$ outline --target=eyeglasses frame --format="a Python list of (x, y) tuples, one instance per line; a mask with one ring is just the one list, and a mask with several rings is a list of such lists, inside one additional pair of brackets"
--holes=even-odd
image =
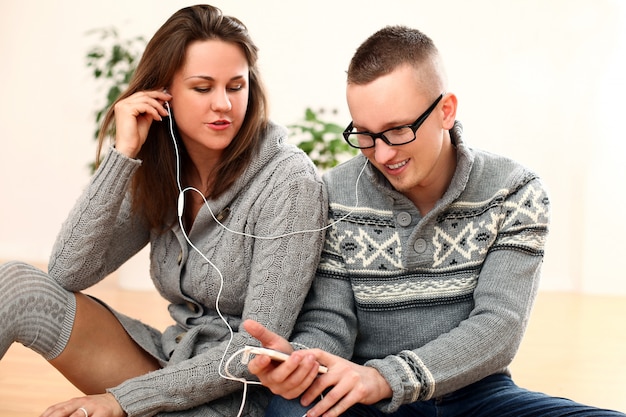
[[(348, 125), (342, 134), (345, 140), (348, 144), (350, 146), (357, 149), (369, 149), (375, 147), (376, 139), (380, 139), (388, 145), (391, 146), (398, 146), (407, 144), (413, 142), (416, 138), (416, 132), (434, 110), (446, 93), (441, 93), (428, 109), (421, 114), (412, 124), (396, 126), (377, 133), (365, 132), (352, 132), (353, 126), (353, 121)], [(409, 127), (413, 133), (413, 139), (402, 143), (391, 143), (384, 135), (384, 133), (395, 130)], [(362, 147), (353, 145), (347, 138), (351, 135), (366, 135), (371, 137), (373, 142), (372, 146)]]

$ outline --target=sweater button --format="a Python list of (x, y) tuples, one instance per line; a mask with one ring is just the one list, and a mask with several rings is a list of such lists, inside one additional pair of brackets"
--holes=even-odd
[(411, 215), (407, 212), (402, 212), (397, 215), (397, 221), (399, 225), (405, 227), (410, 225), (411, 223)]
[(230, 213), (230, 209), (229, 207), (225, 207), (216, 217), (216, 218), (219, 222), (223, 222), (229, 215)]
[(425, 252), (427, 247), (427, 243), (425, 239), (420, 238), (415, 241), (414, 246), (415, 251), (420, 254)]
[(184, 337), (186, 333), (180, 333), (182, 334), (178, 334), (175, 338), (175, 342), (177, 343), (180, 343), (183, 338)]
[(178, 256), (177, 261), (178, 265), (181, 265), (182, 259), (183, 258), (183, 254), (182, 249)]

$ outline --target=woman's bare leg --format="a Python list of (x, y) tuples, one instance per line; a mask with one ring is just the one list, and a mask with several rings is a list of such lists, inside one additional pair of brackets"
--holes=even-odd
[(64, 350), (55, 358), (48, 361), (56, 368), (73, 384), (86, 394), (96, 394), (105, 392), (105, 389), (115, 386), (128, 379), (160, 368), (159, 362), (142, 349), (131, 339), (115, 316), (104, 306), (90, 297), (80, 293), (76, 293), (76, 314), (70, 338)]

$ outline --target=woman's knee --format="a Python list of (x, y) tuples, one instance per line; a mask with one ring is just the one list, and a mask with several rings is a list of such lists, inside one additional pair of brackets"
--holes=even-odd
[(6, 346), (13, 342), (19, 342), (41, 354), (47, 359), (53, 358), (62, 351), (71, 331), (75, 310), (75, 301), (74, 294), (64, 289), (41, 270), (29, 264), (17, 261), (13, 261), (0, 265), (0, 329), (2, 333), (2, 345)]

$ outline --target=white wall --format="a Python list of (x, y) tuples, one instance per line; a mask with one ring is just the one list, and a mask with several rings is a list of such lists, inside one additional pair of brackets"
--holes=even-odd
[[(338, 122), (345, 124), (350, 119), (344, 101), (344, 78), (348, 60), (359, 43), (385, 24), (406, 24), (420, 28), (432, 37), (447, 61), (451, 90), (459, 96), (459, 114), (470, 144), (512, 157), (540, 172), (550, 190), (553, 208), (551, 235), (548, 241), (542, 288), (546, 290), (573, 290), (595, 293), (626, 294), (626, 274), (620, 266), (620, 256), (626, 247), (626, 222), (621, 220), (621, 209), (626, 206), (623, 183), (626, 178), (623, 157), (625, 146), (619, 123), (624, 110), (626, 62), (626, 6), (620, 0), (489, 0), (432, 2), (423, 0), (345, 1), (216, 0), (213, 4), (245, 21), (261, 50), (261, 63), (271, 98), (273, 119), (284, 124), (298, 121), (307, 106), (339, 109)], [(0, 257), (45, 262), (60, 224), (88, 179), (88, 165), (95, 151), (93, 113), (102, 101), (83, 59), (95, 40), (84, 35), (90, 29), (115, 25), (125, 37), (151, 34), (173, 11), (192, 3), (185, 1), (156, 2), (148, 0), (93, 2), (78, 0), (2, 0), (0, 7), (0, 77), (3, 95), (0, 101)]]

